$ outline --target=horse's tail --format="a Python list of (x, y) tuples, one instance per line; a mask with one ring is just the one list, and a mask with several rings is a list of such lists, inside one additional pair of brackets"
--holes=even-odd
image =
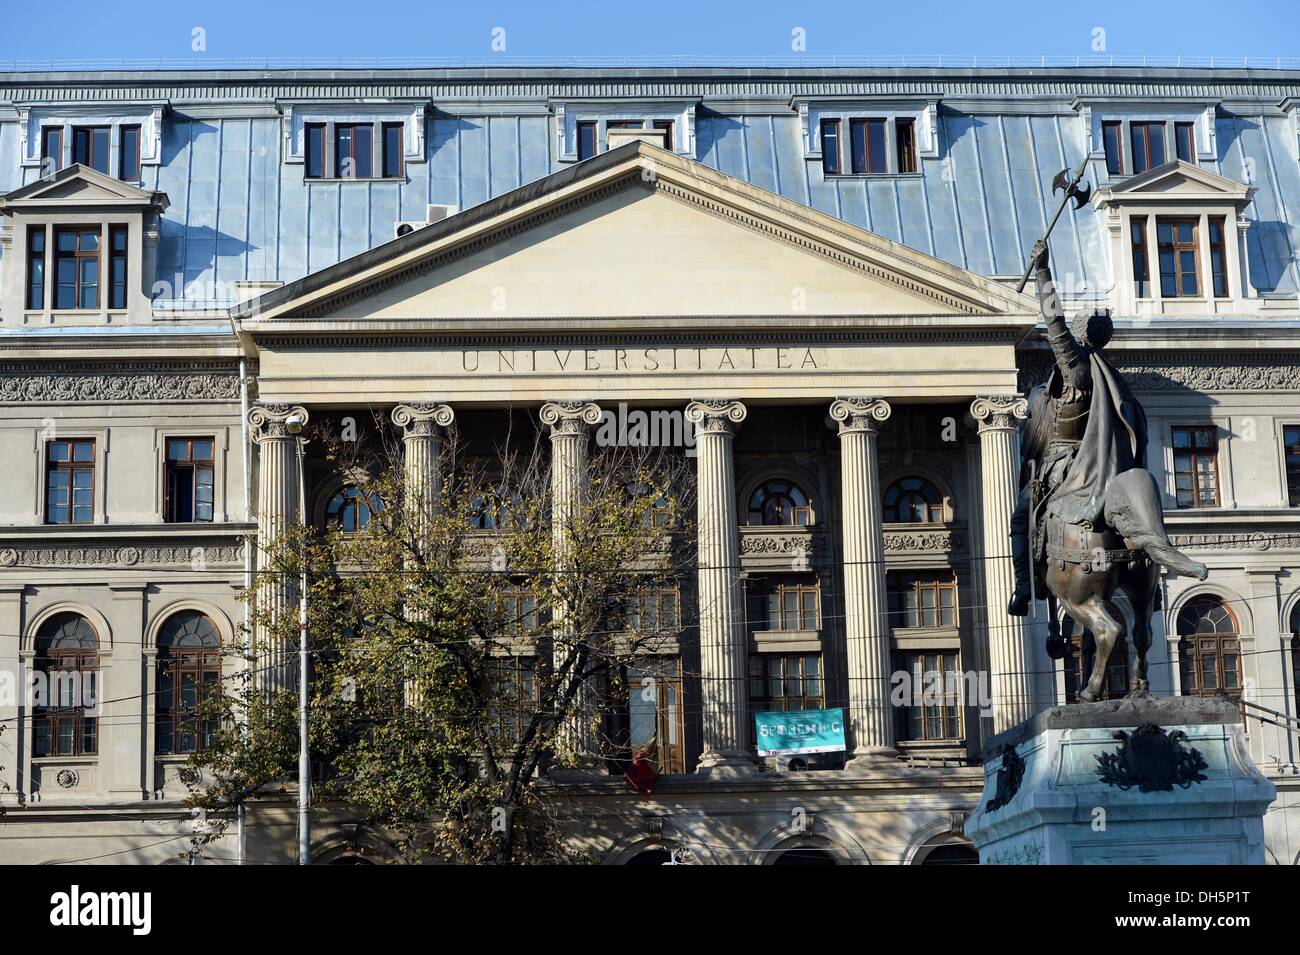
[(1133, 548), (1143, 550), (1149, 558), (1175, 574), (1194, 577), (1203, 580), (1209, 575), (1205, 564), (1190, 559), (1170, 543), (1164, 526), (1158, 488), (1152, 473), (1139, 467), (1117, 474), (1105, 491), (1104, 516), (1111, 527), (1128, 540)]

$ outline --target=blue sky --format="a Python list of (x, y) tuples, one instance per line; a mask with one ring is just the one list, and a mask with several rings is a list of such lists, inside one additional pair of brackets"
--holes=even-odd
[[(1266, 0), (1164, 3), (1122, 2), (988, 4), (979, 0), (813, 4), (760, 0), (740, 4), (715, 0), (637, 2), (482, 2), (478, 0), (372, 3), (336, 0), (204, 0), (134, 0), (107, 16), (104, 0), (67, 0), (21, 4), (5, 0), (9, 10), (0, 38), (0, 59), (191, 58), (194, 28), (205, 30), (208, 58), (284, 56), (453, 57), (489, 62), (507, 57), (571, 57), (664, 54), (707, 56), (791, 56), (791, 30), (803, 27), (810, 54), (938, 54), (1094, 56), (1094, 29), (1104, 29), (1106, 54), (1170, 56), (1300, 56), (1300, 4), (1293, 0)], [(505, 54), (491, 50), (493, 28), (504, 28)]]

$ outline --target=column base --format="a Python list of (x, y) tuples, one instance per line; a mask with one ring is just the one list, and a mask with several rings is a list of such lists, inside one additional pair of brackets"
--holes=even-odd
[(874, 747), (860, 749), (853, 752), (846, 762), (843, 772), (850, 774), (874, 773), (884, 769), (895, 768), (899, 766), (899, 751), (891, 747)]
[(696, 770), (697, 775), (719, 778), (737, 778), (751, 776), (758, 772), (756, 757), (743, 752), (732, 751), (706, 753), (702, 756)]
[(575, 765), (569, 766), (557, 766), (550, 769), (547, 774), (552, 781), (559, 783), (573, 783), (594, 781), (609, 778), (610, 774), (608, 767), (605, 763), (596, 760), (584, 761)]

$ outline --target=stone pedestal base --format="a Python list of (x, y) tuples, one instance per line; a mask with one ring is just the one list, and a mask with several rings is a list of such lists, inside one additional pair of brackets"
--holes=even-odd
[(1255, 768), (1247, 750), (1237, 706), (1227, 701), (1187, 697), (1169, 699), (1123, 700), (1051, 708), (990, 740), (985, 755), (985, 783), (980, 805), (966, 823), (965, 832), (979, 850), (981, 864), (1264, 864), (1263, 816), (1277, 791)]
[(756, 774), (759, 770), (754, 758), (743, 755), (725, 754), (710, 755), (706, 754), (701, 760), (696, 769), (696, 775), (718, 778), (735, 778), (748, 777)]

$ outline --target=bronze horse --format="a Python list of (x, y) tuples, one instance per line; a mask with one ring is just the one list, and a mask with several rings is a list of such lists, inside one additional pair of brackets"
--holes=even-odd
[(1045, 552), (1038, 572), (1048, 595), (1049, 619), (1053, 657), (1064, 653), (1056, 617), (1058, 606), (1079, 626), (1091, 632), (1096, 648), (1087, 685), (1080, 692), (1081, 701), (1091, 702), (1101, 698), (1109, 659), (1126, 630), (1123, 616), (1112, 598), (1121, 591), (1127, 598), (1133, 614), (1132, 640), (1134, 653), (1130, 676), (1130, 697), (1148, 693), (1147, 656), (1152, 639), (1151, 618), (1158, 606), (1160, 557), (1165, 557), (1170, 569), (1204, 579), (1207, 573), (1205, 565), (1189, 560), (1170, 545), (1163, 524), (1158, 488), (1150, 471), (1136, 468), (1117, 474), (1106, 490), (1103, 506), (1104, 522), (1098, 529), (1085, 524), (1066, 524), (1061, 518), (1049, 516), (1045, 522)]

